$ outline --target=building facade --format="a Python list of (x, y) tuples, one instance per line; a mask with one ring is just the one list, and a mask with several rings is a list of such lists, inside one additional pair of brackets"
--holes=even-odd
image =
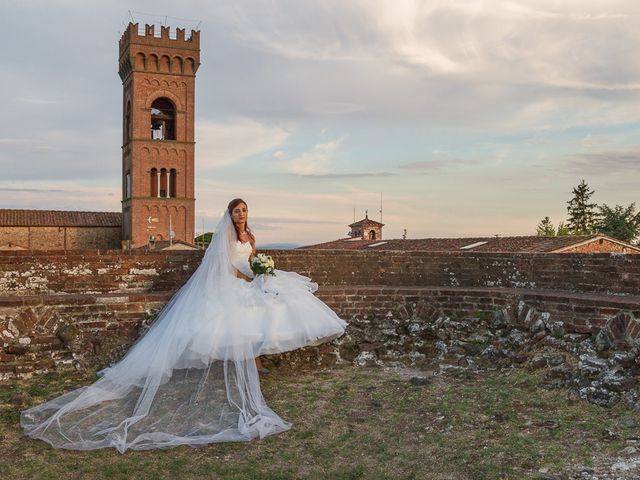
[(368, 216), (368, 212), (367, 212), (364, 219), (349, 225), (350, 229), (349, 236), (354, 239), (358, 238), (364, 240), (382, 240), (382, 228), (385, 224), (369, 219)]
[(192, 243), (194, 238), (195, 216), (194, 167), (195, 141), (195, 76), (200, 64), (200, 32), (193, 29), (187, 39), (184, 29), (177, 29), (173, 37), (169, 27), (161, 27), (157, 37), (154, 25), (146, 25), (143, 33), (139, 32), (138, 24), (130, 23), (120, 39), (119, 48), (119, 74), (123, 84), (122, 207), (122, 239), (129, 247), (142, 247), (151, 241), (178, 240)]
[(120, 212), (90, 212), (16, 209), (0, 209), (0, 250), (68, 250), (91, 249), (119, 249), (122, 226), (122, 216)]

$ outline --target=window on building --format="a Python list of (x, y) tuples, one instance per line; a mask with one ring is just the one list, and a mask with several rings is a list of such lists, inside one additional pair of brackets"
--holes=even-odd
[(131, 198), (131, 174), (128, 170), (125, 175), (124, 195), (124, 199), (128, 199)]
[(169, 197), (174, 198), (177, 196), (176, 193), (176, 177), (177, 173), (176, 169), (172, 169), (170, 170), (169, 181)]
[(159, 185), (159, 181), (158, 172), (156, 168), (152, 168), (150, 172), (150, 196), (153, 197), (158, 197)]
[(159, 197), (166, 198), (167, 196), (168, 179), (167, 178), (167, 170), (164, 168), (160, 170), (159, 195)]
[(154, 140), (175, 140), (175, 120), (176, 112), (173, 103), (167, 98), (162, 97), (157, 99), (152, 103), (151, 110), (151, 138)]
[(369, 233), (369, 239), (371, 240), (375, 240), (376, 238), (376, 234), (375, 230), (371, 230)]
[(129, 101), (126, 106), (125, 112), (124, 133), (124, 144), (128, 143), (131, 139), (132, 135), (131, 112), (131, 102)]

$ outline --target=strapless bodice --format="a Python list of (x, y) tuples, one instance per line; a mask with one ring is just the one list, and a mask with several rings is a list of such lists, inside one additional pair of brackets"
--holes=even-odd
[(251, 243), (247, 242), (243, 243), (238, 240), (233, 245), (231, 256), (231, 264), (237, 269), (244, 274), (250, 277), (254, 276), (249, 264), (249, 258), (251, 254), (252, 250)]

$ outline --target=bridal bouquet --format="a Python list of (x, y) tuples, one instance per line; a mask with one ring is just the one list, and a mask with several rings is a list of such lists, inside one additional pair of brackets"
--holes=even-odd
[(273, 260), (271, 256), (261, 253), (259, 253), (253, 257), (250, 262), (251, 270), (257, 275), (263, 274), (266, 275), (271, 275), (275, 276), (275, 265)]

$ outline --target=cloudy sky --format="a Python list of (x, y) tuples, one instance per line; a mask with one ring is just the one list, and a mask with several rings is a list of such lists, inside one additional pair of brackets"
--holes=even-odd
[(548, 215), (554, 223), (564, 219), (572, 188), (583, 178), (596, 190), (594, 201), (614, 205), (640, 201), (640, 2), (633, 0), (423, 1), (409, 0), (258, 0), (174, 1), (0, 0), (0, 29), (4, 37), (0, 60), (2, 115), (0, 119), (0, 207), (13, 208), (119, 211), (121, 194), (121, 82), (117, 74), (118, 40), (128, 20), (176, 26), (200, 27), (202, 64), (197, 75), (196, 231), (211, 230), (229, 199), (240, 195), (248, 201), (259, 243), (290, 242), (305, 244), (344, 237), (354, 214), (378, 219), (382, 192), (384, 237), (399, 238), (405, 228), (410, 238), (454, 236), (533, 234), (539, 219)]

